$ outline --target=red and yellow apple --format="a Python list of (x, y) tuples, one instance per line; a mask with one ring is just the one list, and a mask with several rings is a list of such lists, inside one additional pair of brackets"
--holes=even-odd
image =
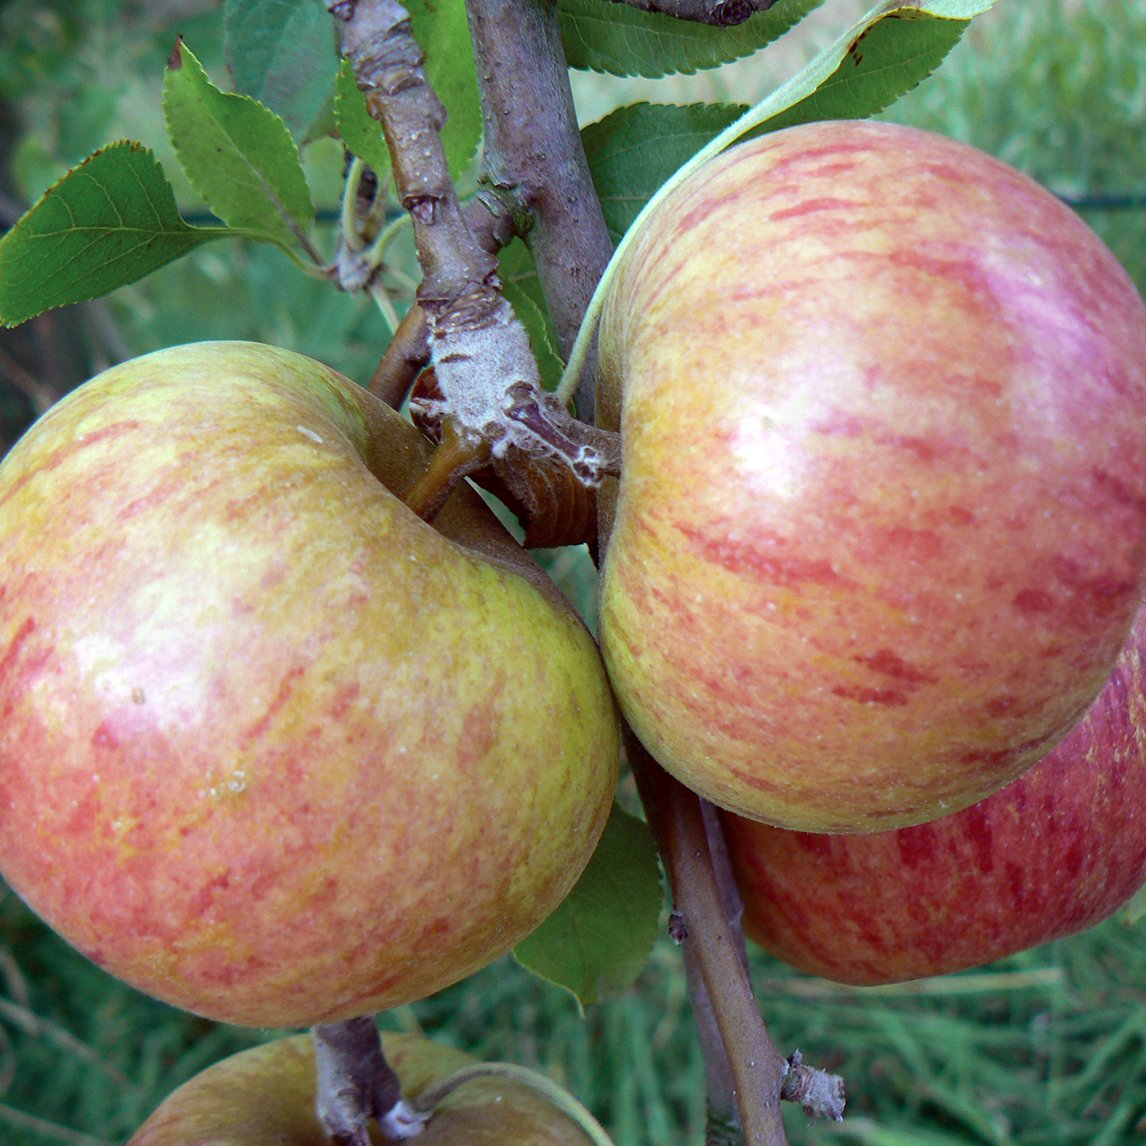
[[(201, 1143), (213, 1146), (330, 1146), (315, 1111), (316, 1075), (312, 1042), (308, 1036), (293, 1036), (238, 1053), (204, 1070), (171, 1094), (134, 1134), (128, 1146), (188, 1146)], [(441, 1101), (417, 1138), (418, 1146), (588, 1146), (591, 1141), (575, 1120), (519, 1080), (477, 1077)], [(429, 1086), (477, 1062), (468, 1054), (416, 1035), (383, 1034), (384, 1054), (399, 1078), (406, 1098), (416, 1100)], [(371, 1139), (379, 1144), (389, 1140), (374, 1132)]]
[(826, 122), (791, 128), (738, 145), (675, 187), (638, 233), (612, 281), (600, 329), (600, 418), (623, 433), (623, 466), (602, 582), (601, 647), (623, 712), (650, 752), (685, 784), (730, 811), (787, 828), (839, 832), (883, 830), (936, 818), (984, 798), (1044, 756), (1080, 718), (1108, 678), (1142, 595), (1146, 565), (1146, 308), (1115, 258), (1069, 209), (1024, 175), (979, 151), (934, 134), (882, 123)]
[(1106, 686), (1083, 719), (1051, 753), (1006, 788), (957, 814), (923, 825), (864, 835), (824, 835), (787, 831), (725, 813), (723, 822), (737, 881), (745, 903), (745, 933), (774, 954), (800, 970), (837, 981), (870, 986), (971, 968), (1084, 929), (1108, 917), (1146, 883), (1146, 614), (1143, 610)]
[(210, 343), (159, 351), (108, 370), (66, 398), (37, 422), (0, 465), (0, 871), (40, 915), (90, 958), (146, 993), (214, 1019), (260, 1026), (303, 1026), (380, 1010), (433, 992), (496, 958), (533, 930), (564, 897), (589, 858), (610, 810), (620, 754), (617, 716), (595, 643), (560, 594), (469, 488), (458, 490), (431, 527), (403, 505), (399, 495), (423, 467), (430, 448), (412, 426), (347, 379), (304, 356), (252, 343)]

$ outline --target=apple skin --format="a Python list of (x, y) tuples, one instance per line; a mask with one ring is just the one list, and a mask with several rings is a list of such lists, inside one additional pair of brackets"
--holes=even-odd
[(661, 765), (720, 807), (786, 828), (839, 832), (882, 830), (930, 820), (973, 803), (1006, 784), (1051, 749), (1083, 715), (1109, 674), (1142, 598), (1146, 516), (1146, 308), (1115, 258), (1077, 217), (1044, 189), (994, 158), (943, 137), (893, 124), (836, 122), (803, 125), (737, 145), (670, 193), (619, 265), (600, 324), (600, 420), (623, 433), (623, 466), (602, 582), (601, 644), (623, 714)]
[[(315, 1113), (316, 1084), (313, 1048), (310, 1036), (300, 1035), (273, 1041), (229, 1057), (204, 1070), (170, 1095), (136, 1132), (127, 1146), (330, 1146)], [(465, 1084), (436, 1107), (433, 1116), (416, 1139), (419, 1146), (585, 1146), (590, 1141), (575, 1122), (521, 1082), (481, 1077)], [(469, 1055), (419, 1036), (383, 1033), (385, 1057), (400, 1078), (406, 1098), (415, 1099), (427, 1086), (477, 1061)], [(372, 1142), (388, 1141), (372, 1126)]]
[(928, 824), (868, 835), (819, 835), (787, 831), (725, 813), (723, 822), (738, 886), (745, 902), (744, 927), (750, 937), (784, 961), (805, 972), (845, 983), (872, 985), (936, 975), (981, 965), (1097, 924), (1126, 902), (1146, 881), (1146, 610), (1142, 612), (1103, 692), (1064, 741), (1012, 784), (970, 808)]
[(499, 956), (534, 929), (567, 893), (590, 856), (610, 810), (619, 763), (619, 724), (596, 644), (557, 590), (469, 488), (457, 491), (431, 528), (397, 498), (431, 450), (413, 427), (353, 383), (307, 357), (252, 343), (206, 343), (151, 353), (101, 374), (47, 412), (0, 465), (0, 869), (15, 891), (82, 953), (145, 993), (217, 1020), (266, 1027), (304, 1026), (382, 1010), (439, 990)]

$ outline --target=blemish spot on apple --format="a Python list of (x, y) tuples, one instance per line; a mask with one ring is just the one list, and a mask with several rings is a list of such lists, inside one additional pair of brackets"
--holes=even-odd
[(324, 440), (319, 433), (300, 424), (295, 427), (300, 434), (319, 445), (324, 444)]

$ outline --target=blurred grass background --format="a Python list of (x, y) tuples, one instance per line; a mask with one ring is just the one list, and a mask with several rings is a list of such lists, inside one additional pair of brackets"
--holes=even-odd
[[(1113, 1146), (1146, 1141), (1146, 926), (1124, 914), (1095, 929), (971, 973), (881, 990), (844, 989), (796, 975), (758, 951), (751, 956), (759, 998), (779, 1047), (846, 1076), (851, 1100), (844, 1124), (808, 1129), (799, 1110), (787, 1111), (791, 1142), (840, 1142), (890, 1146)], [(938, 73), (886, 115), (953, 134), (1005, 158), (1073, 201), (1146, 292), (1146, 5), (1138, 0), (1002, 0), (971, 31)], [(214, 1025), (141, 997), (95, 969), (44, 928), (12, 894), (0, 892), (0, 1142), (17, 1146), (121, 1144), (165, 1093), (213, 1060), (276, 1034)], [(528, 976), (508, 958), (456, 988), (381, 1018), (383, 1026), (422, 1031), (482, 1055), (540, 1066), (575, 1091), (607, 1125), (619, 1146), (685, 1146), (702, 1141), (703, 1086), (677, 950), (665, 938), (634, 989), (581, 1015), (572, 999)], [(362, 379), (374, 366), (385, 329), (371, 307), (292, 274), (274, 250), (211, 247), (103, 303), (46, 316), (0, 338), (0, 451), (51, 400), (109, 361), (161, 345), (209, 337), (252, 337), (304, 350)], [(69, 166), (114, 137), (138, 137), (166, 155), (157, 91), (176, 30), (221, 78), (218, 6), (203, 0), (42, 2), (0, 2), (0, 216), (8, 222)], [(587, 121), (621, 100), (726, 98), (744, 102), (767, 90), (868, 6), (849, 0), (829, 0), (806, 26), (759, 57), (714, 74), (649, 84), (578, 76), (577, 91)], [(583, 554), (558, 553), (546, 558), (575, 600), (591, 612), (592, 582)], [(338, 184), (326, 176), (317, 197), (333, 206)]]

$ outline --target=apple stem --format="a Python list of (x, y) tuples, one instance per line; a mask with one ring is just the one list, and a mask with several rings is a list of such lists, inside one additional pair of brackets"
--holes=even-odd
[(614, 1146), (611, 1138), (589, 1110), (566, 1090), (544, 1074), (517, 1064), (502, 1062), (470, 1064), (422, 1091), (413, 1098), (413, 1108), (424, 1116), (431, 1116), (435, 1108), (449, 1095), (462, 1086), (481, 1078), (507, 1079), (526, 1085), (575, 1122), (594, 1146)]
[(412, 387), (416, 376), (429, 360), (430, 327), (428, 317), (422, 307), (415, 302), (400, 322), (368, 385), (369, 391), (396, 410), (402, 406)]
[(402, 496), (403, 503), (425, 521), (432, 522), (445, 504), (454, 488), (461, 479), (488, 464), (491, 448), (483, 439), (458, 430), (452, 420), (448, 419), (442, 423), (440, 441), (433, 453), (426, 468)]
[(385, 1058), (377, 1025), (372, 1015), (312, 1027), (317, 1082), (316, 1114), (327, 1135), (336, 1146), (371, 1146), (369, 1123), (374, 1119), (392, 1139), (404, 1139), (419, 1135), (427, 1117), (415, 1110), (403, 1097), (398, 1077)]

